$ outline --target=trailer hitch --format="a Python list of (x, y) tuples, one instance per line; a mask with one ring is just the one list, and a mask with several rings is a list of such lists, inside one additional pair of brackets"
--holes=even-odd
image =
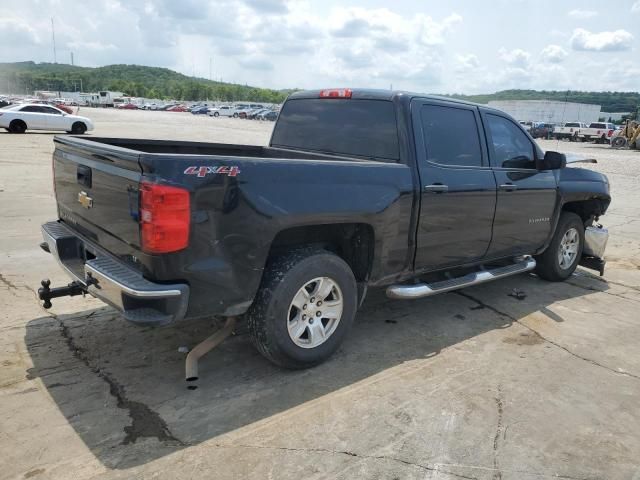
[(67, 296), (72, 296), (83, 295), (87, 293), (87, 287), (80, 282), (74, 281), (63, 287), (50, 288), (51, 281), (48, 278), (41, 281), (42, 287), (38, 289), (38, 298), (43, 301), (43, 308), (48, 309), (52, 307), (51, 299)]

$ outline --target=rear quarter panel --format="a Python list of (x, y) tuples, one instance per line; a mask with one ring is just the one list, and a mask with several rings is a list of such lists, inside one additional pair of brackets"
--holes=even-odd
[[(168, 179), (190, 189), (192, 193), (192, 228), (189, 248), (154, 265), (154, 258), (143, 258), (160, 278), (182, 276), (190, 281), (193, 297), (204, 300), (197, 305), (190, 301), (190, 315), (205, 314), (207, 309), (220, 313), (233, 314), (248, 307), (259, 285), (272, 242), (278, 233), (291, 227), (343, 223), (363, 223), (371, 226), (375, 235), (374, 260), (371, 271), (371, 282), (408, 268), (412, 260), (411, 239), (411, 214), (414, 201), (412, 171), (405, 165), (366, 161), (321, 161), (290, 159), (254, 159), (246, 157), (209, 157), (201, 155), (142, 155), (141, 164), (146, 178)], [(189, 171), (198, 171), (199, 167), (211, 167), (214, 172), (220, 167), (229, 167), (222, 173), (208, 173), (202, 176), (186, 173), (189, 167), (197, 167)]]

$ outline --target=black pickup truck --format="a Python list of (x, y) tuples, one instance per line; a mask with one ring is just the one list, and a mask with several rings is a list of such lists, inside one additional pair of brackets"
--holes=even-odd
[(53, 254), (74, 280), (68, 287), (51, 288), (45, 280), (39, 294), (47, 308), (56, 296), (89, 293), (120, 310), (129, 322), (158, 325), (204, 316), (246, 317), (253, 342), (266, 357), (282, 367), (301, 368), (317, 364), (333, 353), (345, 336), (369, 287), (385, 287), (389, 298), (410, 300), (532, 270), (545, 279), (559, 282), (572, 274), (579, 262), (603, 270), (602, 249), (590, 247), (590, 236), (603, 233), (593, 226), (611, 202), (607, 177), (594, 171), (566, 166), (566, 156), (555, 152), (543, 152), (519, 123), (503, 112), (484, 106), (408, 92), (338, 89), (294, 93), (285, 101), (267, 147), (227, 144), (64, 136), (55, 137), (53, 172), (59, 219), (43, 225), (43, 249)]

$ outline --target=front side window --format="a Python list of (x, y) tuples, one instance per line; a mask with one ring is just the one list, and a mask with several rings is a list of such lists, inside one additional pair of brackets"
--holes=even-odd
[(472, 110), (459, 108), (430, 105), (424, 105), (421, 110), (421, 118), (426, 147), (427, 160), (434, 163), (452, 166), (465, 166), (480, 167), (482, 163), (482, 154), (475, 115)]
[(41, 107), (42, 109), (42, 113), (43, 113), (59, 115), (62, 113), (58, 110), (50, 107)]
[(535, 168), (535, 161), (533, 145), (525, 133), (512, 122), (506, 118), (491, 114), (487, 114), (488, 126), (491, 137), (491, 144), (495, 166), (506, 168), (524, 168), (528, 169)]

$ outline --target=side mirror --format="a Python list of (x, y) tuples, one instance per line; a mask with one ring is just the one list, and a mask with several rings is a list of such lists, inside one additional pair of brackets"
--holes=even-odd
[(553, 170), (565, 168), (567, 163), (566, 155), (558, 152), (552, 151), (546, 151), (543, 159), (538, 162), (538, 170)]

